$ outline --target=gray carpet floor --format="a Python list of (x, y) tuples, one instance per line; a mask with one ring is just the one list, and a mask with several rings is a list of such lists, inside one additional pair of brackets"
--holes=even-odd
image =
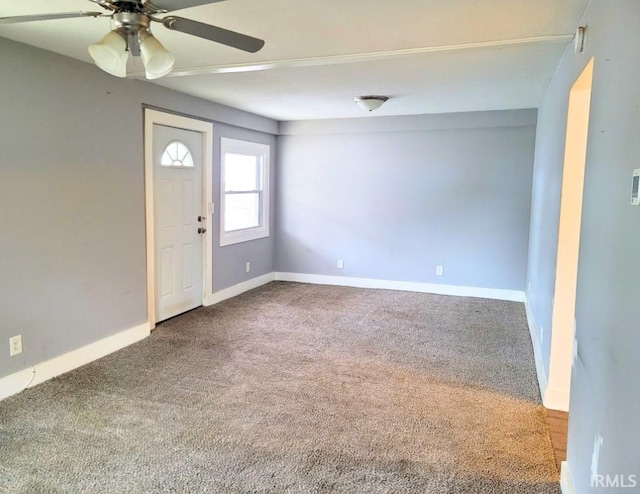
[(522, 304), (469, 298), (275, 282), (213, 307), (198, 309), (160, 325), (147, 340), (0, 402), (0, 491), (33, 493), (66, 492), (107, 493), (172, 492), (257, 493), (559, 493), (558, 477), (536, 382), (533, 355)]

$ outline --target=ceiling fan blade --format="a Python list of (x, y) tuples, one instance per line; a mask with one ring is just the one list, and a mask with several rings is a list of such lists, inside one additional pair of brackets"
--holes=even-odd
[(71, 12), (69, 13), (39, 14), (8, 17), (0, 17), (0, 24), (8, 24), (28, 22), (39, 21), (62, 19), (85, 17), (99, 17), (105, 15), (101, 12)]
[(169, 29), (193, 35), (248, 52), (253, 53), (259, 51), (264, 45), (266, 41), (218, 27), (179, 17), (171, 16), (163, 19), (163, 24)]
[(166, 11), (166, 12), (194, 7), (202, 5), (216, 3), (225, 0), (150, 0), (146, 2), (143, 2), (155, 9), (160, 10)]

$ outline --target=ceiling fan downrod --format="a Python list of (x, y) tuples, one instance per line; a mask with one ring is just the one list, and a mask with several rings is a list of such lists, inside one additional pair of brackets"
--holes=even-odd
[(141, 55), (140, 46), (143, 40), (149, 36), (150, 18), (144, 14), (132, 12), (121, 12), (113, 14), (113, 21), (116, 27), (115, 31), (123, 37), (127, 44), (126, 49), (134, 56), (138, 57)]

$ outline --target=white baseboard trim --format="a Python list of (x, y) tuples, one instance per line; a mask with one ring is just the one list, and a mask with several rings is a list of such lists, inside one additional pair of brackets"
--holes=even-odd
[[(379, 289), (397, 290), (446, 295), (494, 299), (521, 302), (525, 301), (524, 292), (513, 290), (507, 290), (398, 281), (295, 273), (271, 272), (209, 295), (205, 305), (213, 305), (273, 281), (282, 281)], [(8, 397), (112, 353), (147, 337), (150, 333), (150, 323), (146, 323), (103, 339), (76, 350), (30, 367), (0, 379), (0, 400)], [(538, 363), (539, 350), (536, 354), (536, 366), (540, 367)]]
[(328, 285), (345, 286), (363, 288), (395, 290), (446, 295), (482, 298), (520, 302), (524, 302), (524, 292), (515, 290), (508, 290), (448, 285), (444, 285), (424, 283), (362, 278), (295, 273), (275, 272), (275, 281), (284, 281)]
[(146, 338), (150, 333), (150, 326), (148, 322), (113, 335), (49, 360), (33, 365), (28, 368), (0, 379), (0, 399), (6, 398), (58, 376), (96, 360)]
[(547, 409), (561, 411), (569, 412), (569, 408), (570, 394), (568, 390), (562, 390), (550, 387), (548, 378), (543, 361), (539, 330), (535, 321), (528, 298), (525, 294), (525, 307), (530, 334), (533, 346), (536, 369), (543, 404)]
[(562, 494), (576, 494), (571, 471), (568, 461), (564, 461), (561, 465), (561, 477), (560, 481)]
[(34, 367), (32, 366), (0, 379), (0, 400), (2, 400), (20, 392), (27, 388), (34, 378)]
[(239, 295), (250, 290), (260, 287), (275, 280), (275, 273), (271, 272), (235, 285), (233, 286), (208, 295), (205, 306), (210, 306)]

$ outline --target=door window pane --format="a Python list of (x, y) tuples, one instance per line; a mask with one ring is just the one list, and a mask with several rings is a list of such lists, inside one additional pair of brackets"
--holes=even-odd
[(171, 141), (166, 147), (161, 158), (161, 166), (166, 167), (184, 167), (193, 168), (194, 164), (192, 156), (187, 146), (182, 141)]

